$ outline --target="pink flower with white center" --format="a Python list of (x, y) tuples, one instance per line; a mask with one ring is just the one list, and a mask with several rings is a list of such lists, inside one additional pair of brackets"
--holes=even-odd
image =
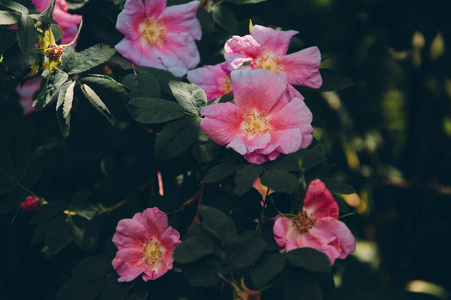
[(173, 267), (173, 261), (172, 254), (175, 247), (181, 242), (179, 232), (168, 225), (168, 219), (166, 214), (155, 207), (147, 209), (141, 213), (136, 213), (132, 219), (124, 219), (119, 221), (113, 239), (114, 243), (118, 249), (116, 256), (112, 262), (113, 267), (121, 277), (117, 280), (120, 282), (126, 281), (127, 282), (131, 281), (143, 273), (142, 277), (144, 281), (153, 280), (160, 277)]
[(313, 248), (326, 254), (333, 265), (337, 258), (344, 259), (349, 254), (355, 252), (355, 239), (348, 227), (342, 222), (338, 220), (338, 206), (333, 197), (322, 181), (316, 179), (310, 183), (304, 200), (304, 204), (302, 210), (297, 216), (291, 217), (281, 217), (277, 219), (273, 227), (274, 237), (277, 243), (281, 247), (285, 247), (286, 251), (290, 251), (294, 249), (305, 247)]
[(125, 4), (124, 9), (118, 16), (116, 25), (116, 29), (125, 35), (125, 38), (118, 43), (115, 47), (120, 54), (137, 65), (151, 67), (166, 70), (178, 77), (185, 75), (188, 69), (194, 68), (200, 61), (199, 53), (196, 45), (195, 40), (200, 40), (202, 34), (199, 21), (196, 18), (196, 12), (200, 2), (194, 1), (184, 4), (166, 7), (166, 0), (145, 0), (145, 4), (140, 0), (127, 0)]
[[(81, 21), (82, 17), (81, 15), (73, 14), (68, 13), (68, 5), (66, 0), (56, 0), (56, 3), (54, 11), (54, 18), (58, 23), (58, 27), (63, 31), (63, 35), (61, 37), (61, 44), (69, 44), (75, 38), (78, 31), (78, 27)], [(52, 0), (32, 0), (37, 10), (38, 10), (42, 13), (50, 4)]]
[(204, 90), (207, 96), (208, 101), (218, 98), (221, 96), (232, 92), (232, 88), (230, 74), (233, 69), (229, 66), (227, 62), (214, 65), (207, 65), (203, 67), (194, 69), (188, 71), (187, 76), (190, 82), (195, 84)]
[(32, 104), (33, 104), (33, 96), (35, 92), (39, 89), (42, 78), (41, 76), (38, 76), (26, 81), (23, 85), (24, 86), (17, 86), (16, 91), (19, 95), (19, 102), (23, 109), (23, 114), (26, 115), (35, 112), (35, 110)]
[(255, 164), (261, 164), (267, 161), (276, 159), (280, 153), (291, 153), (308, 146), (312, 140), (312, 114), (302, 99), (298, 98), (290, 99), (287, 93), (287, 76), (280, 76), (266, 70), (255, 70), (243, 69), (234, 71), (230, 74), (234, 96), (234, 102), (213, 104), (202, 108), (202, 114), (205, 116), (200, 125), (201, 129), (216, 143), (233, 149), (242, 155), (248, 161)]
[[(285, 72), (287, 74), (290, 85), (298, 85), (313, 88), (319, 88), (322, 84), (322, 79), (319, 71), (319, 67), (321, 62), (321, 55), (318, 47), (312, 47), (290, 54), (286, 54), (292, 36), (299, 32), (291, 30), (285, 31), (276, 31), (273, 29), (257, 25), (252, 28), (252, 34), (242, 37), (234, 36), (225, 43), (225, 58), (232, 68), (237, 69), (241, 67), (244, 63), (250, 63), (249, 68), (256, 69), (267, 69), (277, 74)], [(293, 96), (299, 97), (299, 93), (291, 86), (289, 86), (290, 92)]]

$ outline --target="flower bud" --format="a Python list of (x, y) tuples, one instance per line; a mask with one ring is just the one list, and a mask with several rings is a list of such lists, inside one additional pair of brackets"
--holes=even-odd
[(22, 204), (22, 210), (25, 211), (31, 212), (32, 211), (36, 211), (38, 210), (40, 205), (40, 201), (39, 198), (32, 196), (28, 196)]

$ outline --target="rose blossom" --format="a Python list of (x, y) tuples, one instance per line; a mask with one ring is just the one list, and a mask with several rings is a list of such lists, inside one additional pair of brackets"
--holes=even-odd
[(338, 220), (338, 206), (333, 197), (322, 181), (316, 179), (310, 183), (304, 201), (302, 211), (296, 216), (292, 217), (280, 217), (276, 220), (273, 228), (275, 240), (280, 247), (285, 247), (286, 251), (290, 251), (294, 249), (305, 247), (313, 248), (326, 254), (329, 258), (332, 265), (336, 258), (344, 259), (348, 254), (355, 252), (355, 239), (351, 232), (345, 224)]
[(225, 58), (232, 68), (237, 69), (241, 67), (244, 63), (251, 63), (247, 68), (258, 69), (266, 69), (278, 74), (284, 72), (288, 75), (288, 80), (290, 84), (289, 89), (293, 96), (299, 97), (299, 93), (290, 85), (298, 85), (313, 88), (319, 88), (323, 82), (319, 71), (319, 67), (321, 62), (321, 55), (318, 47), (310, 47), (288, 55), (286, 54), (290, 43), (291, 37), (299, 32), (293, 30), (283, 31), (277, 31), (273, 29), (257, 25), (252, 28), (252, 34), (242, 37), (234, 36), (225, 43)]
[(33, 104), (33, 96), (35, 92), (39, 89), (42, 78), (41, 76), (38, 76), (26, 81), (23, 85), (24, 86), (17, 86), (16, 91), (19, 95), (19, 102), (23, 109), (23, 114), (26, 115), (36, 111), (35, 110), (32, 104)]
[(312, 140), (312, 114), (302, 99), (298, 98), (290, 99), (287, 94), (287, 76), (279, 76), (267, 70), (255, 70), (243, 69), (231, 72), (231, 78), (234, 94), (234, 102), (213, 104), (202, 108), (202, 112), (205, 116), (200, 125), (201, 129), (217, 144), (224, 145), (243, 155), (246, 160), (255, 164), (261, 164), (267, 161), (276, 159), (280, 153), (291, 153), (308, 146)]
[(204, 90), (207, 96), (208, 101), (218, 98), (221, 96), (232, 92), (232, 87), (231, 83), (230, 74), (233, 69), (228, 65), (229, 64), (225, 62), (220, 64), (212, 65), (207, 65), (203, 67), (194, 69), (188, 71), (187, 76), (190, 82), (195, 84)]
[[(69, 44), (75, 38), (78, 31), (78, 27), (81, 21), (82, 17), (81, 15), (73, 14), (68, 13), (68, 5), (66, 0), (56, 0), (56, 3), (54, 11), (54, 19), (58, 22), (58, 26), (63, 32), (61, 39), (61, 44)], [(37, 10), (38, 10), (42, 13), (50, 4), (52, 0), (32, 0)]]
[(147, 209), (141, 213), (136, 213), (132, 219), (124, 219), (119, 221), (113, 239), (118, 251), (112, 263), (114, 268), (120, 276), (119, 281), (131, 281), (143, 273), (142, 277), (144, 281), (157, 279), (173, 267), (173, 261), (172, 254), (174, 249), (180, 242), (180, 236), (179, 232), (168, 225), (168, 219), (165, 213), (155, 207)]
[(194, 68), (200, 61), (199, 53), (194, 40), (200, 40), (202, 34), (199, 21), (196, 18), (196, 12), (200, 2), (194, 1), (184, 4), (166, 7), (166, 0), (145, 0), (145, 4), (140, 0), (126, 0), (124, 10), (118, 15), (116, 29), (125, 35), (125, 38), (120, 41), (115, 47), (120, 54), (137, 65), (151, 67), (166, 70), (178, 77), (185, 75), (188, 69)]

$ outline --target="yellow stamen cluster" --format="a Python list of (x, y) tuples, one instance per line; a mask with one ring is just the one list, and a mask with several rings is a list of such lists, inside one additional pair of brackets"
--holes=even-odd
[(266, 119), (266, 115), (263, 113), (254, 113), (251, 111), (250, 113), (245, 115), (243, 124), (243, 128), (244, 130), (248, 135), (250, 137), (261, 135), (267, 132), (269, 129), (270, 120)]
[(50, 61), (60, 62), (61, 60), (61, 58), (64, 53), (64, 48), (55, 44), (50, 44), (46, 50), (45, 51), (46, 56), (48, 57)]
[(307, 212), (303, 211), (293, 219), (293, 225), (300, 234), (307, 233), (314, 226), (316, 222), (316, 218), (312, 218), (308, 216)]
[(280, 61), (279, 56), (274, 56), (273, 53), (267, 52), (262, 55), (255, 60), (255, 65), (262, 69), (266, 69), (273, 72), (277, 74), (282, 71), (283, 71), (282, 67), (280, 65)]
[(158, 19), (156, 21), (154, 18), (150, 18), (147, 22), (142, 24), (142, 28), (141, 32), (143, 37), (148, 41), (151, 46), (155, 46), (161, 44), (161, 43), (166, 41), (164, 24), (163, 21)]
[(155, 264), (161, 261), (161, 259), (162, 253), (161, 248), (157, 241), (153, 239), (149, 241), (144, 242), (143, 248), (141, 252), (141, 259), (144, 261), (148, 264)]
[(232, 90), (231, 78), (227, 76), (228, 77), (223, 77), (220, 81), (223, 86), (222, 90), (221, 91), (222, 93), (227, 94), (231, 92)]

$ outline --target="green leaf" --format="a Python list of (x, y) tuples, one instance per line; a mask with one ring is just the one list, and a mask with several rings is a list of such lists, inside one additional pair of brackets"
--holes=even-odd
[(25, 176), (27, 173), (30, 166), (32, 160), (32, 156), (31, 151), (28, 145), (28, 144), (23, 141), (19, 141), (17, 144), (13, 153), (14, 167), (14, 177), (17, 181), (21, 181)]
[(69, 134), (70, 126), (70, 113), (72, 106), (74, 91), (75, 81), (67, 81), (62, 87), (57, 101), (56, 108), (58, 121), (61, 133), (66, 138)]
[(333, 178), (324, 178), (320, 179), (322, 180), (331, 193), (340, 194), (351, 194), (356, 193), (355, 189), (354, 188), (339, 181)]
[(178, 119), (185, 115), (185, 111), (179, 104), (175, 102), (162, 99), (150, 98), (140, 98), (134, 98), (128, 103), (126, 107), (132, 118), (137, 121), (148, 124), (159, 123), (166, 122)]
[(58, 24), (54, 18), (54, 10), (56, 2), (56, 0), (51, 0), (49, 7), (48, 7), (42, 12), (40, 20), (42, 22), (52, 24)]
[(121, 94), (128, 95), (129, 93), (127, 87), (110, 77), (105, 75), (95, 74), (91, 74), (78, 79), (83, 83), (87, 83), (91, 85), (89, 86), (95, 86), (110, 90), (111, 92)]
[(293, 193), (296, 189), (299, 184), (298, 177), (282, 169), (268, 168), (263, 174), (261, 178), (261, 183), (276, 192), (283, 192), (289, 194)]
[(355, 84), (352, 80), (336, 71), (331, 69), (323, 68), (325, 69), (320, 69), (321, 76), (323, 80), (322, 86), (317, 90), (321, 92), (328, 91), (335, 91), (344, 89), (352, 86)]
[(223, 264), (219, 258), (215, 256), (209, 255), (199, 260), (184, 267), (184, 275), (188, 280), (190, 285), (194, 287), (206, 287), (211, 286), (219, 282), (220, 277), (218, 275), (223, 267)]
[(78, 262), (72, 271), (73, 276), (81, 275), (85, 275), (91, 273), (104, 274), (106, 275), (113, 271), (113, 268), (111, 264), (111, 260), (108, 257), (108, 255), (102, 253), (97, 255), (86, 258)]
[(312, 169), (312, 168), (317, 166), (325, 162), (327, 158), (326, 157), (324, 153), (324, 149), (323, 145), (319, 144), (312, 149), (301, 149), (300, 154), (301, 152), (302, 162), (302, 167), (306, 170)]
[(284, 282), (283, 292), (283, 296), (285, 300), (325, 300), (322, 290), (320, 282), (314, 277), (310, 276), (310, 274), (290, 274)]
[(223, 5), (215, 5), (211, 7), (212, 16), (213, 20), (222, 27), (222, 28), (230, 33), (236, 33), (237, 29), (237, 25), (238, 23), (235, 14), (227, 7)]
[(201, 224), (204, 229), (217, 237), (220, 241), (223, 247), (230, 245), (234, 239), (236, 234), (236, 229), (233, 221), (222, 212), (216, 208), (205, 206), (201, 206), (199, 209), (202, 219)]
[(207, 105), (207, 100), (205, 92), (200, 88), (194, 84), (190, 84), (179, 81), (170, 81), (169, 86), (174, 96), (179, 104), (187, 111), (197, 116), (200, 115), (201, 108)]
[(131, 92), (134, 98), (135, 97), (161, 98), (160, 84), (155, 76), (149, 73), (140, 73), (136, 75), (132, 74), (128, 75), (123, 79), (122, 84), (128, 88)]
[(198, 19), (202, 29), (202, 32), (206, 33), (210, 33), (213, 32), (214, 24), (214, 23), (211, 16), (210, 15), (205, 9), (198, 9), (196, 14), (196, 18)]
[[(164, 70), (146, 67), (140, 66), (139, 66), (135, 69), (140, 73), (145, 73), (154, 75), (154, 76), (158, 81), (162, 90), (167, 94), (171, 94), (171, 90), (168, 83), (173, 80), (178, 80), (178, 78), (177, 78), (169, 72)], [(159, 95), (157, 98), (160, 97)]]
[(103, 290), (101, 294), (100, 300), (124, 300), (126, 299), (129, 287), (121, 282), (118, 282), (116, 277), (114, 276), (108, 276), (105, 283), (105, 287)]
[(38, 36), (33, 19), (27, 15), (22, 15), (22, 16), (18, 23), (17, 35), (17, 39), (22, 53), (26, 53), (32, 49), (36, 48), (35, 44), (38, 40)]
[(225, 0), (228, 2), (236, 4), (255, 4), (257, 3), (264, 2), (267, 0)]
[(68, 9), (71, 10), (76, 10), (80, 9), (86, 5), (89, 1), (90, 0), (70, 0), (72, 1), (68, 2)]
[(53, 224), (47, 231), (45, 235), (45, 243), (48, 247), (48, 255), (51, 256), (59, 252), (73, 241), (74, 236), (73, 227), (70, 223), (66, 222), (65, 218), (66, 217), (62, 216), (57, 218)]
[(56, 69), (50, 73), (46, 78), (41, 81), (41, 85), (38, 91), (34, 94), (33, 105), (36, 110), (42, 110), (52, 99), (58, 92), (64, 83), (65, 83), (69, 76), (68, 74), (62, 71)]
[(176, 262), (181, 263), (188, 263), (196, 261), (208, 254), (215, 252), (215, 246), (212, 240), (204, 237), (196, 236), (194, 237), (190, 237), (185, 240), (174, 249), (173, 257)]
[(51, 26), (51, 30), (54, 36), (55, 41), (57, 42), (61, 40), (61, 36), (63, 35), (63, 31), (56, 25), (52, 24)]
[(169, 159), (177, 156), (190, 147), (197, 137), (200, 129), (200, 118), (186, 115), (185, 116), (166, 125), (165, 127), (157, 137), (155, 145), (155, 152), (158, 158)]
[(233, 269), (237, 269), (245, 267), (253, 263), (259, 259), (265, 248), (265, 242), (261, 240), (256, 231), (248, 231), (237, 236), (230, 247), (226, 257), (230, 264)]
[(79, 53), (75, 53), (66, 60), (63, 59), (63, 63), (62, 67), (71, 75), (81, 73), (89, 70), (92, 68), (104, 63), (110, 59), (116, 51), (115, 49), (107, 45), (103, 44), (98, 44)]
[(285, 266), (286, 259), (286, 255), (283, 253), (273, 253), (266, 256), (257, 262), (255, 267), (251, 270), (250, 274), (252, 281), (256, 287), (256, 288), (260, 289), (283, 270)]
[(10, 9), (21, 14), (25, 14), (26, 16), (29, 12), (28, 9), (24, 6), (14, 1), (4, 0), (2, 0), (0, 3), (1, 5)]
[(292, 250), (287, 253), (287, 257), (289, 264), (293, 266), (300, 267), (309, 271), (314, 272), (331, 273), (331, 263), (328, 257), (323, 253), (315, 249), (311, 248), (300, 248)]
[(212, 183), (220, 181), (220, 180), (229, 176), (233, 174), (239, 169), (243, 167), (243, 164), (241, 163), (236, 160), (229, 160), (225, 162), (220, 164), (213, 167), (208, 170), (206, 176), (202, 179), (201, 184), (204, 183)]
[(263, 171), (264, 170), (263, 166), (259, 165), (257, 165), (249, 164), (244, 167), (236, 172), (235, 181), (235, 188), (234, 192), (238, 195), (242, 195), (252, 188), (252, 186), (255, 181), (260, 175)]
[(101, 160), (100, 165), (102, 172), (105, 176), (112, 177), (119, 177), (120, 173), (119, 166), (115, 158), (109, 155), (108, 155)]
[(75, 276), (68, 280), (61, 288), (58, 292), (56, 299), (59, 300), (95, 300), (104, 288), (107, 276), (102, 274), (94, 273), (89, 273), (82, 276)]
[(104, 115), (110, 123), (114, 126), (115, 124), (115, 119), (99, 96), (91, 89), (91, 87), (85, 84), (82, 84), (81, 89), (83, 93), (88, 100), (94, 108)]
[(41, 206), (39, 210), (33, 216), (30, 221), (30, 224), (35, 224), (43, 222), (63, 213), (65, 207), (64, 203), (58, 202), (49, 202), (48, 204)]
[(221, 148), (208, 137), (203, 131), (199, 131), (199, 133), (196, 141), (195, 142), (193, 149), (193, 154), (196, 160), (203, 163), (212, 161), (217, 155)]
[(21, 15), (14, 12), (6, 11), (0, 11), (0, 25), (10, 25), (18, 23), (21, 18)]

